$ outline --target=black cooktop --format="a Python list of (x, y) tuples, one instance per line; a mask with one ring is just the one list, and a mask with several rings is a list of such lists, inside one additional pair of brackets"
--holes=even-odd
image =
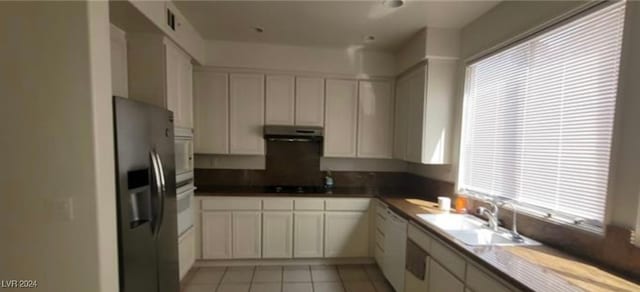
[(328, 191), (324, 187), (320, 186), (268, 186), (264, 188), (266, 193), (284, 193), (297, 194), (295, 193), (302, 194), (325, 193)]

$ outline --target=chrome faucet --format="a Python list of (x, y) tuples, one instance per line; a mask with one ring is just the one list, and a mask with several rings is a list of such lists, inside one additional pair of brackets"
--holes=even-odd
[(499, 209), (495, 201), (491, 200), (484, 201), (489, 204), (491, 209), (491, 211), (484, 207), (479, 207), (477, 210), (477, 214), (481, 216), (486, 216), (488, 219), (488, 227), (492, 230), (496, 232), (498, 231), (498, 224), (499, 226), (498, 217)]
[(517, 228), (517, 205), (512, 202), (504, 202), (500, 205), (502, 206), (509, 205), (512, 207), (513, 217), (513, 221), (511, 233), (511, 239), (515, 242), (524, 242), (524, 238), (518, 233)]

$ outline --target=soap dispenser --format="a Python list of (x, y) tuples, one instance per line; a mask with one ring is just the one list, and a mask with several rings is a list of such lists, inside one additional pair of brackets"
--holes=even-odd
[(334, 181), (331, 175), (331, 171), (329, 170), (328, 170), (325, 175), (324, 180), (324, 186), (326, 190), (330, 190), (332, 189), (334, 185)]

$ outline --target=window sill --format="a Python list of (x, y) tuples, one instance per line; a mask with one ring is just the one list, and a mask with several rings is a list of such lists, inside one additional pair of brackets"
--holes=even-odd
[[(578, 232), (582, 232), (604, 238), (606, 231), (604, 227), (586, 224), (576, 224), (570, 219), (559, 217), (550, 217), (545, 212), (517, 204), (517, 214), (518, 230), (525, 230), (527, 226), (521, 226), (521, 218), (525, 217), (536, 221), (540, 224), (551, 224), (560, 228), (568, 228)], [(481, 204), (485, 204), (487, 197), (475, 194), (464, 192), (459, 192), (458, 195), (470, 199), (474, 205)], [(514, 209), (509, 205), (505, 206), (501, 206), (500, 209), (508, 211), (509, 216), (509, 220), (502, 220), (506, 223), (511, 223), (511, 215)], [(522, 233), (528, 236), (536, 240), (536, 235), (529, 235)], [(526, 220), (527, 222), (531, 220)]]

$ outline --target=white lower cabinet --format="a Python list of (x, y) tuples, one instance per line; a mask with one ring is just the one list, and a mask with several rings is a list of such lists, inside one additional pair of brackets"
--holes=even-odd
[(190, 229), (180, 236), (178, 240), (179, 264), (179, 277), (181, 281), (193, 265), (195, 261), (196, 254), (195, 253), (195, 233), (194, 228), (190, 228)]
[(451, 273), (448, 271), (436, 261), (430, 258), (429, 269), (429, 280), (428, 284), (429, 288), (428, 292), (464, 292), (465, 288), (464, 283), (457, 278)]
[(294, 258), (316, 258), (323, 257), (324, 219), (324, 212), (294, 212)]
[(500, 282), (474, 265), (468, 263), (467, 268), (467, 272), (465, 281), (468, 288), (475, 292), (508, 292), (512, 291)]
[(211, 212), (205, 211), (202, 215), (202, 255), (204, 259), (230, 259), (232, 256), (232, 212)]
[(246, 212), (233, 212), (232, 217), (232, 254), (233, 258), (240, 259), (261, 258), (261, 212), (251, 211)]
[(263, 227), (262, 228), (262, 258), (291, 258), (293, 249), (292, 247), (293, 241), (293, 212), (264, 212), (262, 220)]
[(369, 252), (368, 246), (369, 240), (369, 217), (367, 212), (327, 212), (325, 216), (325, 228), (326, 226), (324, 257), (367, 257)]

